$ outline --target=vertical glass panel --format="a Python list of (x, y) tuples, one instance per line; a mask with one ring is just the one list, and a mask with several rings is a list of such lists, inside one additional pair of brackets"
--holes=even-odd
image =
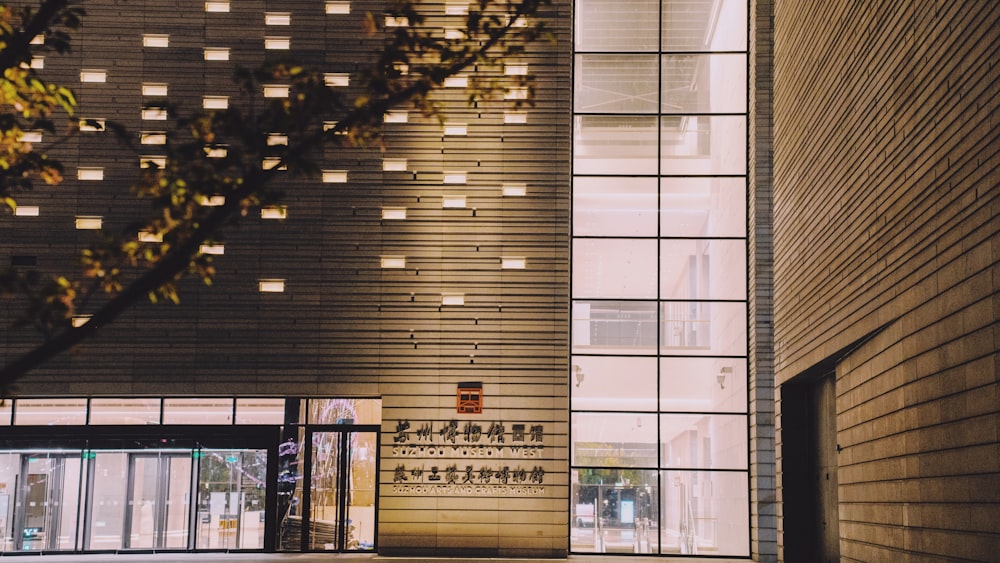
[(746, 299), (746, 244), (744, 240), (674, 239), (661, 241), (660, 272), (660, 297), (664, 299)]
[(658, 20), (659, 0), (576, 0), (575, 40), (574, 47), (580, 51), (657, 51), (659, 39)]
[(130, 469), (126, 529), (127, 549), (183, 549), (188, 547), (188, 527), (192, 478), (192, 459), (190, 451), (182, 454), (130, 455)]
[(376, 454), (378, 445), (376, 432), (351, 432), (349, 436), (349, 452), (347, 484), (347, 516), (345, 540), (347, 544), (343, 547), (348, 550), (374, 550), (376, 517), (375, 506), (377, 480)]
[(745, 113), (747, 94), (747, 59), (745, 54), (693, 54), (689, 55), (667, 55), (662, 57), (662, 89), (661, 112), (668, 113)]
[(657, 406), (656, 398), (657, 392), (656, 359), (651, 357), (574, 356), (572, 360), (571, 378), (572, 392), (572, 409), (580, 410), (656, 411)]
[(87, 403), (85, 398), (78, 399), (56, 398), (40, 398), (36, 399), (17, 399), (14, 420), (14, 425), (86, 425)]
[(285, 398), (236, 398), (236, 424), (277, 424), (279, 425), (284, 423)]
[(658, 66), (658, 57), (653, 55), (591, 55), (575, 55), (574, 111), (578, 113), (656, 113), (659, 101)]
[(747, 412), (747, 361), (743, 358), (732, 358), (669, 357), (661, 359), (660, 410), (679, 412)]
[(662, 303), (661, 354), (668, 355), (745, 356), (747, 348), (746, 313), (746, 304), (742, 302), (692, 302), (676, 301)]
[(659, 554), (659, 533), (657, 529), (658, 507), (659, 497), (657, 471), (601, 469), (578, 469), (572, 471), (570, 520), (571, 526), (570, 532), (571, 550), (575, 552)]
[(572, 311), (573, 353), (630, 355), (655, 354), (657, 343), (657, 304), (652, 301), (593, 301), (574, 301)]
[(267, 454), (265, 450), (203, 450), (200, 460), (198, 490), (197, 549), (263, 549), (264, 504)]
[(156, 398), (95, 398), (91, 400), (90, 425), (134, 425), (159, 424), (160, 418), (160, 399)]
[(94, 476), (91, 494), (92, 495), (88, 542), (86, 548), (92, 550), (115, 550), (123, 548), (122, 537), (127, 501), (125, 484), (128, 478), (128, 454), (120, 452), (94, 452)]
[(676, 471), (664, 471), (662, 475), (660, 490), (661, 496), (661, 522), (660, 527), (663, 552), (693, 555), (749, 556), (749, 529), (748, 476), (746, 472)]
[(160, 545), (168, 549), (183, 549), (188, 547), (189, 516), (192, 478), (192, 457), (188, 455), (172, 455), (161, 459), (167, 473), (165, 477), (166, 489), (162, 506), (164, 511), (163, 528)]
[(655, 414), (621, 413), (573, 413), (572, 418), (572, 464), (587, 466), (656, 467), (657, 461), (657, 431)]
[(232, 424), (233, 414), (233, 398), (164, 398), (163, 403), (163, 424)]
[(9, 452), (0, 452), (0, 552), (15, 551), (16, 547), (12, 524), (15, 516), (15, 498), (20, 470), (20, 453)]
[(13, 399), (0, 399), (0, 426), (8, 426), (12, 424)]
[(575, 236), (657, 236), (657, 208), (659, 204), (657, 197), (657, 180), (653, 178), (613, 177), (575, 177), (573, 181), (573, 228)]
[(663, 0), (662, 25), (663, 51), (739, 51), (746, 50), (747, 40), (747, 2), (743, 0)]
[(345, 434), (338, 432), (317, 432), (312, 434), (312, 456), (309, 515), (310, 519), (308, 550), (338, 550), (338, 528), (344, 516), (341, 512), (340, 463), (341, 446), (340, 441)]
[(656, 298), (657, 240), (617, 239), (575, 239), (573, 246), (573, 293), (574, 297), (597, 298)]
[(276, 507), (279, 524), (279, 551), (301, 551), (302, 545), (303, 500), (305, 495), (303, 477), (305, 453), (304, 443), (305, 439), (305, 429), (300, 425), (296, 430), (284, 429), (286, 440), (279, 446), (278, 502)]
[(77, 544), (77, 513), (80, 496), (79, 486), (82, 466), (80, 452), (70, 455), (53, 455), (32, 453), (21, 456), (21, 475), (23, 479), (14, 480), (18, 485), (15, 493), (12, 538), (18, 551), (31, 551), (74, 550)]
[(742, 177), (704, 177), (682, 178), (661, 178), (661, 234), (667, 237), (710, 237), (715, 236), (746, 237), (746, 179)]
[(668, 175), (693, 174), (705, 175), (720, 174), (746, 174), (746, 116), (689, 116), (673, 115), (662, 117), (661, 134), (661, 173)]
[(381, 399), (334, 399), (309, 399), (308, 424), (381, 424)]
[(129, 493), (129, 510), (128, 543), (127, 548), (137, 549), (157, 547), (156, 543), (157, 535), (157, 515), (161, 508), (158, 494), (159, 482), (159, 459), (154, 456), (132, 457), (131, 468), (131, 487)]
[(747, 415), (709, 414), (665, 414), (660, 417), (661, 467), (709, 469), (747, 469)]
[(574, 117), (574, 158), (573, 169), (575, 174), (597, 174), (630, 175), (657, 174), (658, 118), (654, 116), (627, 116), (579, 115)]

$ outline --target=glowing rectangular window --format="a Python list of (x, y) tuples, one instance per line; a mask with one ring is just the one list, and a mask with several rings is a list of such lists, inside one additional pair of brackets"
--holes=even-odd
[(464, 136), (468, 134), (468, 129), (467, 124), (461, 123), (446, 123), (444, 127), (444, 135), (449, 136)]
[(259, 292), (264, 293), (280, 293), (285, 291), (285, 279), (261, 279), (259, 282)]
[(240, 425), (257, 424), (284, 424), (285, 406), (286, 399), (282, 398), (236, 398), (236, 424)]
[(526, 258), (522, 257), (501, 257), (501, 265), (502, 269), (526, 269)]
[(206, 196), (204, 195), (199, 197), (199, 202), (202, 206), (209, 207), (218, 207), (224, 205), (226, 200), (225, 196), (216, 194), (217, 195)]
[(88, 323), (92, 316), (90, 315), (76, 315), (71, 318), (71, 325), (75, 328), (79, 328), (83, 326)]
[(168, 116), (167, 110), (163, 108), (147, 108), (142, 110), (141, 115), (141, 119), (145, 120), (166, 121)]
[(227, 148), (223, 147), (205, 147), (205, 153), (208, 158), (225, 158), (228, 154)]
[(407, 208), (382, 208), (382, 219), (389, 220), (403, 220), (407, 218)]
[(468, 76), (452, 76), (446, 78), (443, 85), (446, 88), (464, 88), (468, 87)]
[(512, 76), (522, 76), (527, 75), (528, 65), (526, 64), (508, 64), (504, 66), (504, 74)]
[(29, 64), (30, 68), (38, 70), (43, 69), (45, 65), (45, 61), (44, 57), (40, 56), (33, 56), (31, 59)]
[(348, 179), (348, 172), (345, 170), (324, 170), (322, 174), (322, 181), (325, 183), (346, 183)]
[(444, 208), (465, 208), (467, 204), (466, 196), (462, 195), (454, 195), (450, 196), (444, 196), (442, 206)]
[(23, 426), (85, 425), (87, 412), (87, 398), (49, 398), (27, 399), (17, 399), (14, 415), (14, 425)]
[(347, 87), (350, 83), (350, 75), (347, 73), (324, 73), (324, 80), (327, 87)]
[(401, 269), (406, 267), (406, 261), (405, 257), (397, 256), (383, 256), (380, 260), (381, 268), (386, 269)]
[(407, 159), (384, 159), (383, 164), (383, 171), (407, 171)]
[(148, 243), (158, 243), (163, 242), (163, 234), (146, 231), (140, 231), (137, 236), (139, 242)]
[(226, 61), (230, 60), (230, 49), (223, 47), (205, 47), (203, 50), (203, 58), (207, 61)]
[(276, 26), (287, 26), (291, 25), (291, 13), (287, 12), (265, 12), (265, 25)]
[(142, 43), (143, 47), (161, 48), (165, 48), (169, 46), (169, 35), (165, 34), (143, 34), (142, 39)]
[(213, 110), (223, 110), (228, 108), (229, 104), (229, 100), (228, 96), (203, 96), (203, 108)]
[(461, 0), (457, 1), (453, 0), (449, 0), (446, 4), (445, 9), (445, 15), (468, 15), (469, 11), (469, 5), (467, 1)]
[(282, 171), (287, 170), (287, 166), (284, 164), (282, 164), (282, 159), (279, 157), (265, 157), (262, 162), (262, 166), (263, 170), (273, 170), (271, 169)]
[(44, 34), (40, 34), (33, 37), (30, 42), (31, 45), (44, 45), (45, 41)]
[(160, 398), (92, 398), (90, 404), (89, 425), (139, 425), (160, 424)]
[(104, 172), (103, 168), (97, 167), (90, 167), (84, 168), (82, 167), (78, 169), (77, 178), (83, 181), (100, 181), (104, 179)]
[(146, 131), (140, 133), (140, 143), (144, 145), (165, 145), (167, 140), (166, 132), (162, 131)]
[(270, 36), (264, 38), (264, 48), (267, 50), (290, 50), (290, 37), (280, 37)]
[(337, 127), (338, 123), (337, 121), (324, 121), (323, 124), (323, 129), (324, 131), (328, 131)]
[(36, 217), (40, 215), (40, 208), (37, 206), (32, 206), (20, 205), (15, 208), (14, 213), (15, 216), (27, 217), (28, 216), (32, 217)]
[(384, 123), (408, 123), (408, 112), (404, 111), (390, 111), (385, 114), (384, 119)]
[(288, 146), (288, 139), (287, 135), (279, 134), (272, 134), (267, 135), (266, 142), (267, 146)]
[(286, 85), (263, 85), (263, 95), (267, 98), (284, 98), (289, 96), (290, 87)]
[(407, 17), (403, 16), (386, 16), (384, 22), (385, 20), (385, 27), (389, 28), (396, 27), (405, 27), (409, 26), (409, 22)]
[(465, 298), (464, 294), (456, 293), (452, 294), (446, 293), (442, 295), (442, 299), (441, 304), (445, 306), (463, 306), (465, 303)]
[(526, 194), (526, 184), (520, 183), (505, 183), (502, 187), (502, 195), (510, 197), (525, 196)]
[(165, 83), (142, 83), (142, 95), (147, 96), (168, 96), (168, 85)]
[(81, 118), (79, 121), (79, 130), (82, 132), (97, 132), (104, 131), (106, 127), (106, 120), (102, 118)]
[(445, 171), (443, 175), (443, 184), (465, 184), (467, 181), (467, 173), (463, 171)]
[(93, 69), (84, 69), (80, 71), (80, 81), (86, 83), (104, 83), (107, 79), (107, 73), (105, 70)]
[(504, 97), (509, 100), (524, 100), (528, 99), (529, 90), (525, 87), (517, 87), (515, 88), (511, 88), (507, 90)]
[(283, 206), (268, 206), (261, 208), (261, 218), (268, 220), (282, 220), (287, 218), (287, 207)]
[(445, 29), (445, 38), (448, 40), (459, 40), (464, 39), (465, 35), (463, 31), (459, 29)]
[(350, 2), (345, 0), (341, 1), (327, 1), (325, 5), (325, 13), (329, 15), (344, 15), (350, 13)]
[(221, 244), (203, 244), (199, 246), (199, 250), (202, 254), (211, 255), (224, 255), (225, 247)]
[(505, 112), (504, 117), (504, 124), (527, 124), (527, 112)]
[(21, 141), (27, 143), (39, 143), (43, 141), (43, 133), (40, 131), (24, 131), (21, 137)]
[(205, 12), (226, 13), (230, 12), (230, 1), (209, 1), (211, 0), (205, 2)]
[(233, 410), (233, 398), (163, 398), (163, 424), (180, 424), (215, 425), (232, 424)]
[(145, 155), (140, 157), (140, 168), (145, 168), (156, 167), (161, 169), (166, 167), (166, 157), (157, 155)]
[(102, 217), (98, 216), (77, 216), (75, 220), (75, 228), (78, 230), (100, 230), (102, 227)]

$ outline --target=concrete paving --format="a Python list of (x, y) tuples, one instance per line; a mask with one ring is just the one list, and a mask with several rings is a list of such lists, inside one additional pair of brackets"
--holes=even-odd
[(741, 559), (674, 557), (662, 557), (631, 555), (614, 556), (606, 555), (572, 555), (567, 558), (535, 559), (440, 557), (387, 557), (374, 554), (308, 553), (151, 553), (93, 554), (22, 554), (9, 552), (0, 554), (0, 561), (7, 563), (174, 563), (279, 563), (436, 563), (490, 563), (505, 562), (526, 563), (556, 563), (564, 561), (574, 563), (623, 563), (635, 561), (650, 563), (657, 561), (668, 563), (689, 563), (710, 561), (714, 563), (746, 563), (750, 559)]

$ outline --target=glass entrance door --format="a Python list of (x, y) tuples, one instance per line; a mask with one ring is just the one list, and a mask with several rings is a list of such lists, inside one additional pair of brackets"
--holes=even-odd
[(75, 455), (22, 454), (14, 507), (13, 540), (18, 551), (66, 550), (76, 548), (77, 528), (76, 512), (79, 500), (81, 461), (79, 454)]
[(305, 498), (308, 536), (306, 544), (308, 550), (353, 551), (374, 550), (375, 518), (377, 432), (327, 431), (310, 431), (306, 438), (311, 447), (307, 478), (309, 493)]
[(264, 549), (265, 486), (267, 463), (267, 450), (222, 450), (206, 449), (195, 453), (200, 458), (198, 488), (197, 549)]
[(163, 452), (155, 454), (131, 454), (129, 460), (125, 530), (124, 536), (126, 549), (188, 549), (190, 513), (190, 494), (192, 483), (192, 454), (172, 454)]

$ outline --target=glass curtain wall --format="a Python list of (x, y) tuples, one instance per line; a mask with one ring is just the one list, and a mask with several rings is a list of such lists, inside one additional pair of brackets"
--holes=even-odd
[(749, 477), (748, 472), (746, 172), (747, 134), (747, 0), (579, 0), (575, 1), (572, 367), (572, 448), (571, 551), (732, 556), (749, 556)]

